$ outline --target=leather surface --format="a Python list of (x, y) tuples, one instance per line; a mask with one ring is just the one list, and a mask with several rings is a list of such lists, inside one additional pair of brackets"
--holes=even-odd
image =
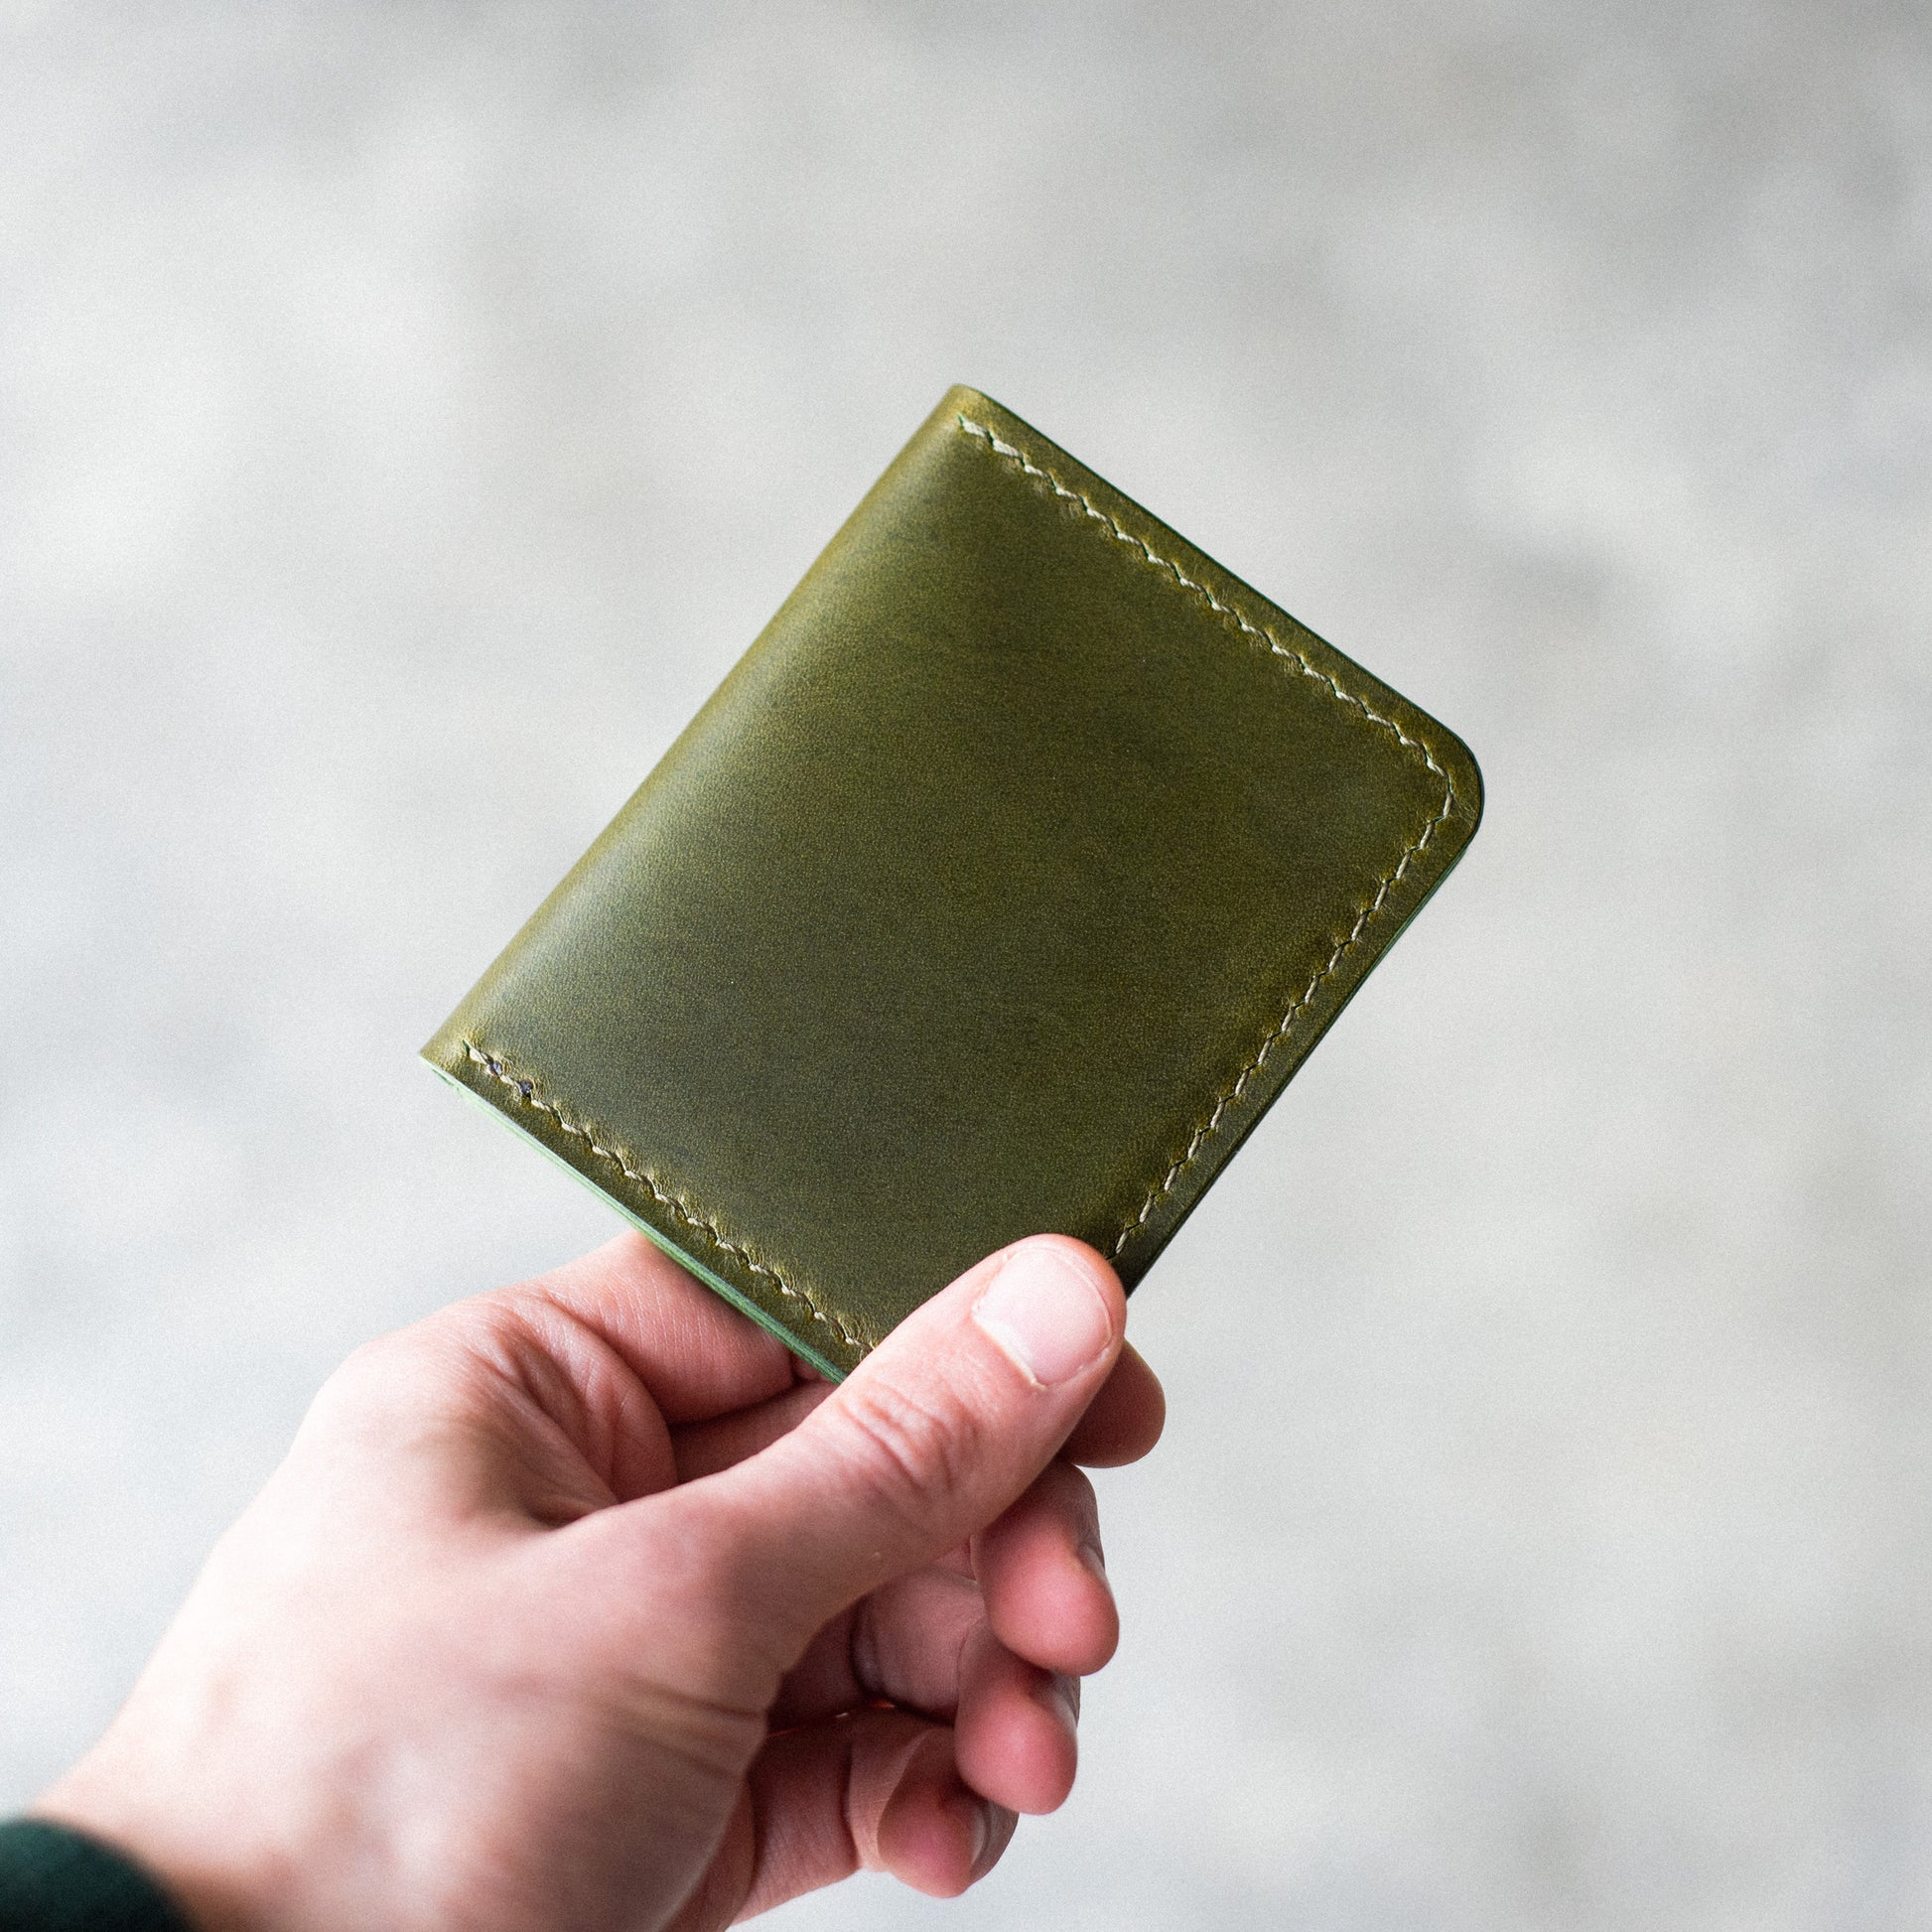
[(845, 1373), (910, 1310), (985, 1253), (1029, 1232), (1057, 1229), (1093, 1242), (1135, 1285), (1311, 1047), (1468, 843), (1481, 812), (1478, 770), (1456, 739), (984, 395), (956, 387), (913, 438), (649, 777), (435, 1036), (424, 1053), (820, 1365)]

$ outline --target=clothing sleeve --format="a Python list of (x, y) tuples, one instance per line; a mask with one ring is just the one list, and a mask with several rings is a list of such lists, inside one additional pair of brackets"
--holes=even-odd
[(125, 1857), (87, 1836), (43, 1821), (24, 1819), (0, 1823), (0, 1932), (195, 1932), (192, 1924), (151, 1877)]

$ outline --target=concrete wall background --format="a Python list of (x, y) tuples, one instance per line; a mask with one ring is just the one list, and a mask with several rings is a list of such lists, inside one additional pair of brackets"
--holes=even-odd
[(784, 1926), (1778, 1931), (1917, 1926), (1932, 1912), (1932, 1322), (1928, 1322), (1932, 791), (1932, 22), (1912, 5), (1364, 0), (1362, 6), (238, 4), (0, 7), (0, 1808), (23, 1800), (105, 1722), (212, 1536), (269, 1468), (318, 1381), (358, 1338), (602, 1239), (605, 1215), (413, 1064), (414, 1046), (628, 791), (949, 380), (983, 385), (1466, 736), (1486, 767), (1491, 815), (1465, 866), (1347, 1015), (1137, 1299), (1134, 1328), (1173, 1401), (1163, 1452), (1103, 1485), (1127, 1642), (1089, 1698), (1082, 1787), (969, 1901), (935, 1908), (878, 1881), (779, 1914)]

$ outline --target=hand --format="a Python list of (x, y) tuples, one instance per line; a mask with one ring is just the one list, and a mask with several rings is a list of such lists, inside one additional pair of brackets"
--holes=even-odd
[(1160, 1385), (1122, 1338), (1125, 1306), (1111, 1269), (1078, 1242), (1037, 1236), (990, 1258), (915, 1312), (836, 1390), (634, 1235), (549, 1276), (463, 1304), (357, 1352), (322, 1391), (282, 1466), (216, 1550), (120, 1717), (36, 1810), (118, 1845), (148, 1865), (207, 1932), (703, 1928), (721, 1926), (870, 1865), (939, 1895), (960, 1892), (996, 1863), (1021, 1813), (1052, 1810), (1071, 1788), (1078, 1678), (1107, 1662), (1118, 1636), (1090, 1485), (1075, 1465), (1133, 1460), (1160, 1435)]

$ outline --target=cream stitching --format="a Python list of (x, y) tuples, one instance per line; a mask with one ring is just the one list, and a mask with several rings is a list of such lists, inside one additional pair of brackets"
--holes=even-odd
[(1317, 990), (1358, 942), (1414, 861), (1452, 812), (1456, 803), (1453, 783), (1429, 747), (1356, 696), (1343, 690), (1331, 675), (1317, 668), (1303, 652), (1282, 642), (1272, 630), (1254, 623), (1100, 507), (983, 424), (958, 413), (958, 426), (1029, 476), (1044, 483), (1057, 497), (1074, 504), (1133, 550), (1150, 567), (1165, 573), (1279, 658), (1326, 687), (1338, 701), (1357, 710), (1373, 725), (1391, 733), (1401, 747), (1421, 756), (1424, 765), (1444, 783), (1443, 803), (1380, 881), (1372, 897), (1360, 908), (1352, 926), (1230, 1086), (1218, 1096), (1210, 1113), (1197, 1125), (1185, 1148), (1113, 1243), (1112, 1252), (1117, 1257), (1190, 1166), (1231, 1105), (1236, 1104), (1269, 1055), (1311, 1006)]
[(801, 1304), (815, 1319), (841, 1337), (848, 1345), (864, 1350), (870, 1345), (820, 1310), (809, 1296), (787, 1283), (775, 1270), (755, 1259), (744, 1248), (725, 1238), (714, 1224), (697, 1213), (683, 1199), (666, 1191), (650, 1173), (631, 1167), (619, 1153), (602, 1145), (591, 1131), (568, 1120), (558, 1108), (535, 1097), (534, 1081), (509, 1074), (501, 1061), (483, 1052), (466, 1037), (460, 1041), (471, 1061), (484, 1068), (495, 1080), (517, 1093), (522, 1100), (536, 1111), (550, 1115), (564, 1133), (585, 1140), (592, 1153), (616, 1166), (624, 1175), (645, 1187), (653, 1197), (688, 1227), (700, 1232), (721, 1251), (736, 1258), (754, 1274), (770, 1280), (782, 1295)]

